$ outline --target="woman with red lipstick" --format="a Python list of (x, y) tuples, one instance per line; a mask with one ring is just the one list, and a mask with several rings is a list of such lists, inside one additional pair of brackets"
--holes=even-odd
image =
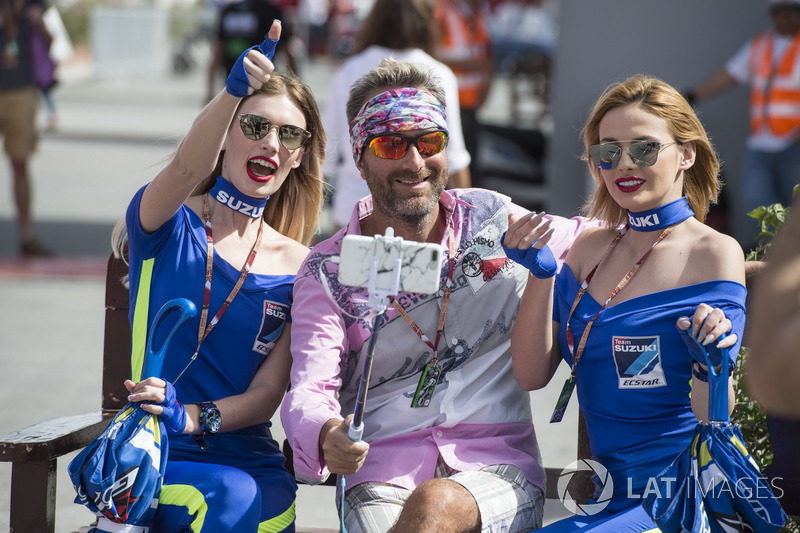
[[(144, 409), (159, 415), (169, 433), (169, 459), (153, 528), (158, 531), (227, 532), (294, 531), (296, 481), (285, 467), (285, 459), (270, 432), (270, 420), (288, 388), (290, 364), (290, 313), (295, 275), (308, 250), (322, 206), (323, 181), (321, 172), (325, 139), (318, 110), (311, 91), (297, 79), (276, 74), (270, 59), (280, 35), (280, 23), (275, 21), (265, 42), (244, 52), (229, 75), (226, 88), (205, 107), (165, 168), (135, 195), (127, 211), (127, 252), (130, 266), (132, 345), (132, 380), (126, 381), (131, 401), (146, 402)], [(142, 377), (144, 342), (156, 312), (163, 304), (179, 296), (195, 302), (198, 313), (169, 343), (160, 377)], [(158, 333), (153, 344), (161, 346)]]
[[(735, 240), (702, 223), (720, 188), (719, 161), (703, 127), (689, 104), (673, 87), (657, 79), (639, 75), (609, 87), (596, 104), (583, 131), (585, 157), (597, 187), (585, 208), (588, 216), (606, 222), (579, 234), (560, 273), (545, 280), (530, 276), (512, 335), (512, 354), (515, 376), (523, 389), (539, 389), (548, 383), (563, 357), (573, 370), (564, 391), (575, 389), (588, 426), (594, 459), (611, 474), (597, 489), (590, 516), (575, 516), (543, 528), (549, 531), (643, 532), (657, 528), (641, 505), (643, 494), (654, 486), (660, 473), (689, 443), (697, 422), (708, 417), (707, 368), (693, 360), (689, 346), (698, 342), (720, 361), (722, 347), (729, 347), (734, 362), (744, 325), (745, 277), (743, 252)], [(527, 249), (536, 239), (545, 244), (547, 227), (528, 217), (509, 227), (504, 245), (513, 249)], [(678, 330), (690, 330), (692, 339), (685, 338)], [(733, 390), (728, 391), (732, 409)], [(564, 401), (556, 409), (563, 413)]]

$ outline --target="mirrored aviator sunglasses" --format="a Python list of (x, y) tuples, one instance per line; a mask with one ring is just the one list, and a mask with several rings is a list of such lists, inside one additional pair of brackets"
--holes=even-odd
[(663, 149), (673, 144), (678, 144), (676, 140), (668, 143), (661, 143), (657, 141), (616, 141), (613, 143), (606, 143), (594, 145), (589, 147), (589, 154), (596, 167), (603, 170), (609, 170), (615, 168), (619, 162), (621, 156), (622, 150), (618, 143), (627, 142), (631, 143), (628, 148), (628, 154), (633, 162), (640, 168), (650, 167), (657, 162), (659, 152)]
[(279, 140), (284, 147), (289, 150), (296, 150), (305, 144), (307, 140), (311, 137), (311, 133), (297, 126), (287, 125), (275, 126), (267, 119), (258, 115), (244, 114), (239, 116), (241, 129), (246, 138), (253, 140), (260, 140), (267, 136), (273, 127), (277, 128)]
[(428, 132), (415, 136), (405, 136), (396, 134), (382, 135), (376, 136), (369, 140), (368, 145), (374, 155), (383, 159), (400, 159), (404, 157), (408, 151), (410, 144), (413, 144), (417, 149), (421, 157), (427, 158), (442, 152), (446, 147), (448, 143), (448, 136), (446, 132), (441, 130)]

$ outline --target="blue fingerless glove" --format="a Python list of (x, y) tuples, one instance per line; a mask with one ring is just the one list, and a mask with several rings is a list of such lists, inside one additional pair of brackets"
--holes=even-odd
[(164, 424), (165, 428), (169, 434), (182, 434), (186, 426), (187, 420), (186, 410), (183, 405), (177, 401), (176, 392), (172, 383), (166, 381), (166, 392), (164, 401), (159, 405), (163, 407), (163, 411), (159, 418)]
[(244, 65), (244, 61), (245, 57), (249, 51), (254, 50), (259, 51), (272, 61), (278, 41), (267, 37), (260, 45), (254, 46), (244, 51), (238, 58), (231, 70), (227, 79), (226, 85), (226, 89), (228, 93), (236, 97), (242, 98), (247, 96), (250, 86), (247, 74)]
[[(546, 245), (539, 249), (532, 246), (525, 250), (510, 248), (502, 245), (508, 258), (526, 267), (536, 278), (545, 279), (552, 277), (556, 274), (558, 266), (555, 258), (550, 248)], [(501, 238), (501, 245), (505, 240), (505, 232)]]
[[(705, 346), (691, 335), (691, 325), (688, 329), (684, 330), (676, 326), (682, 338), (688, 349), (690, 354), (694, 360), (706, 366), (710, 365), (716, 367), (722, 362), (723, 351), (715, 346), (726, 336), (724, 334), (714, 341)], [(682, 317), (687, 319), (692, 320), (688, 317)]]

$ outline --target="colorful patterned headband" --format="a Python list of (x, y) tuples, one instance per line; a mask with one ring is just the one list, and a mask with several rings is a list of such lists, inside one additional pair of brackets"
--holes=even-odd
[(440, 101), (428, 91), (412, 88), (402, 88), (391, 90), (378, 94), (364, 104), (356, 117), (350, 124), (350, 136), (354, 160), (358, 166), (366, 140), (371, 136), (382, 133), (414, 130), (437, 129), (447, 131), (446, 116), (444, 108)]

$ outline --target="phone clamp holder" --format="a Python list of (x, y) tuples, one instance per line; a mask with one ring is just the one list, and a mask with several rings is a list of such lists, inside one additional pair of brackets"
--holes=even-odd
[[(397, 295), (399, 291), (402, 265), (402, 256), (398, 252), (398, 256), (394, 261), (389, 287), (378, 287), (378, 271), (379, 261), (377, 255), (373, 255), (371, 259), (369, 280), (368, 283), (369, 305), (379, 314), (385, 311), (389, 302), (389, 298)], [(376, 248), (381, 246), (388, 249), (394, 247), (400, 250), (402, 245), (403, 237), (394, 237), (394, 231), (392, 227), (387, 227), (384, 236), (375, 235)]]
[[(349, 429), (348, 435), (352, 441), (360, 441), (363, 434), (363, 415), (370, 378), (375, 347), (382, 317), (389, 303), (389, 298), (397, 295), (399, 291), (402, 262), (401, 254), (395, 259), (388, 287), (378, 286), (378, 255), (372, 254), (368, 284), (369, 304), (375, 311), (374, 323), (365, 360), (354, 411), (354, 417)], [(387, 227), (383, 236), (375, 234), (375, 246), (377, 251), (380, 247), (388, 249), (394, 247), (399, 251), (402, 245), (403, 237), (395, 237), (393, 227)]]

